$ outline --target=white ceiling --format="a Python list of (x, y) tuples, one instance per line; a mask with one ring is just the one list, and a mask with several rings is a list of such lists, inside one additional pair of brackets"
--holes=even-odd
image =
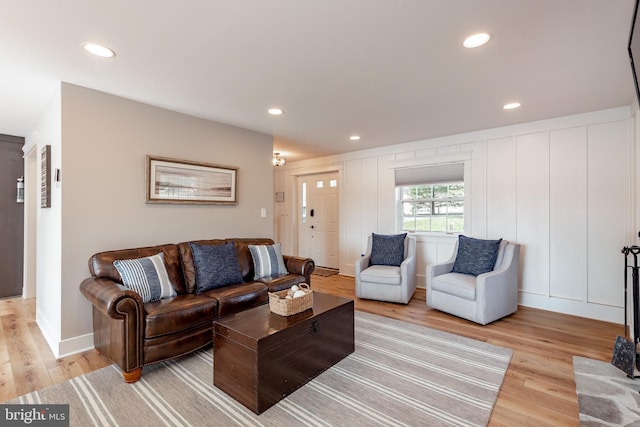
[[(60, 80), (177, 111), (274, 135), (274, 150), (283, 152), (290, 161), (628, 105), (635, 96), (626, 49), (634, 0), (188, 0), (183, 2), (167, 0), (0, 0), (0, 133), (23, 136), (31, 132)], [(92, 57), (80, 48), (84, 41), (101, 42), (115, 49), (118, 56), (109, 60)], [(483, 30), (494, 36), (488, 45), (471, 51), (461, 46), (464, 37)], [(282, 117), (270, 117), (265, 110), (276, 105), (286, 110)], [(523, 104), (519, 110), (503, 111), (502, 104), (516, 100)], [(363, 136), (357, 143), (348, 139), (353, 133)]]

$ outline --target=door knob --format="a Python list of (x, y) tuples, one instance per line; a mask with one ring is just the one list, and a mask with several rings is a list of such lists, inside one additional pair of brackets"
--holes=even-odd
[(310, 228), (312, 228), (313, 230), (314, 226), (312, 224)]

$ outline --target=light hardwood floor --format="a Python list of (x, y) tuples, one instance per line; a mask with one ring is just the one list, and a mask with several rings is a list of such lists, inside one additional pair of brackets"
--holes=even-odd
[[(514, 353), (490, 421), (490, 426), (577, 426), (579, 422), (572, 362), (573, 355), (609, 362), (616, 335), (622, 332), (622, 325), (597, 321), (523, 307), (515, 314), (486, 326), (482, 326), (427, 308), (425, 302), (425, 291), (419, 289), (409, 304), (403, 305), (355, 299), (356, 309), (426, 326), (513, 349)], [(0, 402), (68, 379), (110, 365), (109, 361), (94, 350), (56, 360), (35, 322), (35, 300), (17, 299), (0, 300)], [(312, 281), (313, 290), (354, 298), (354, 278), (343, 276), (320, 277), (314, 275)]]

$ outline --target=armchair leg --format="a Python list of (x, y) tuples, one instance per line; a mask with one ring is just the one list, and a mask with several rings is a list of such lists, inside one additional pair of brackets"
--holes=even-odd
[(138, 368), (137, 368), (132, 371), (128, 372), (123, 372), (124, 381), (127, 383), (132, 383), (136, 382), (140, 379), (142, 371), (142, 367)]

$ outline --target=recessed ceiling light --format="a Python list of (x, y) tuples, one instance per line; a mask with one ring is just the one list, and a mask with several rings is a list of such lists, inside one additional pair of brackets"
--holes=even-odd
[(87, 42), (82, 45), (85, 50), (86, 51), (94, 55), (106, 58), (110, 58), (115, 56), (115, 51), (106, 46), (94, 43), (89, 43)]
[(474, 48), (479, 47), (485, 44), (490, 40), (491, 36), (486, 33), (477, 33), (466, 38), (463, 43), (463, 46), (467, 48)]
[(270, 108), (268, 111), (268, 112), (270, 115), (274, 115), (279, 116), (277, 115), (281, 115), (285, 112), (280, 108)]
[(508, 110), (516, 109), (520, 107), (522, 105), (518, 102), (514, 102), (512, 103), (504, 104), (503, 109)]
[(356, 141), (361, 139), (362, 138), (358, 135), (351, 135), (349, 139), (353, 141)]

